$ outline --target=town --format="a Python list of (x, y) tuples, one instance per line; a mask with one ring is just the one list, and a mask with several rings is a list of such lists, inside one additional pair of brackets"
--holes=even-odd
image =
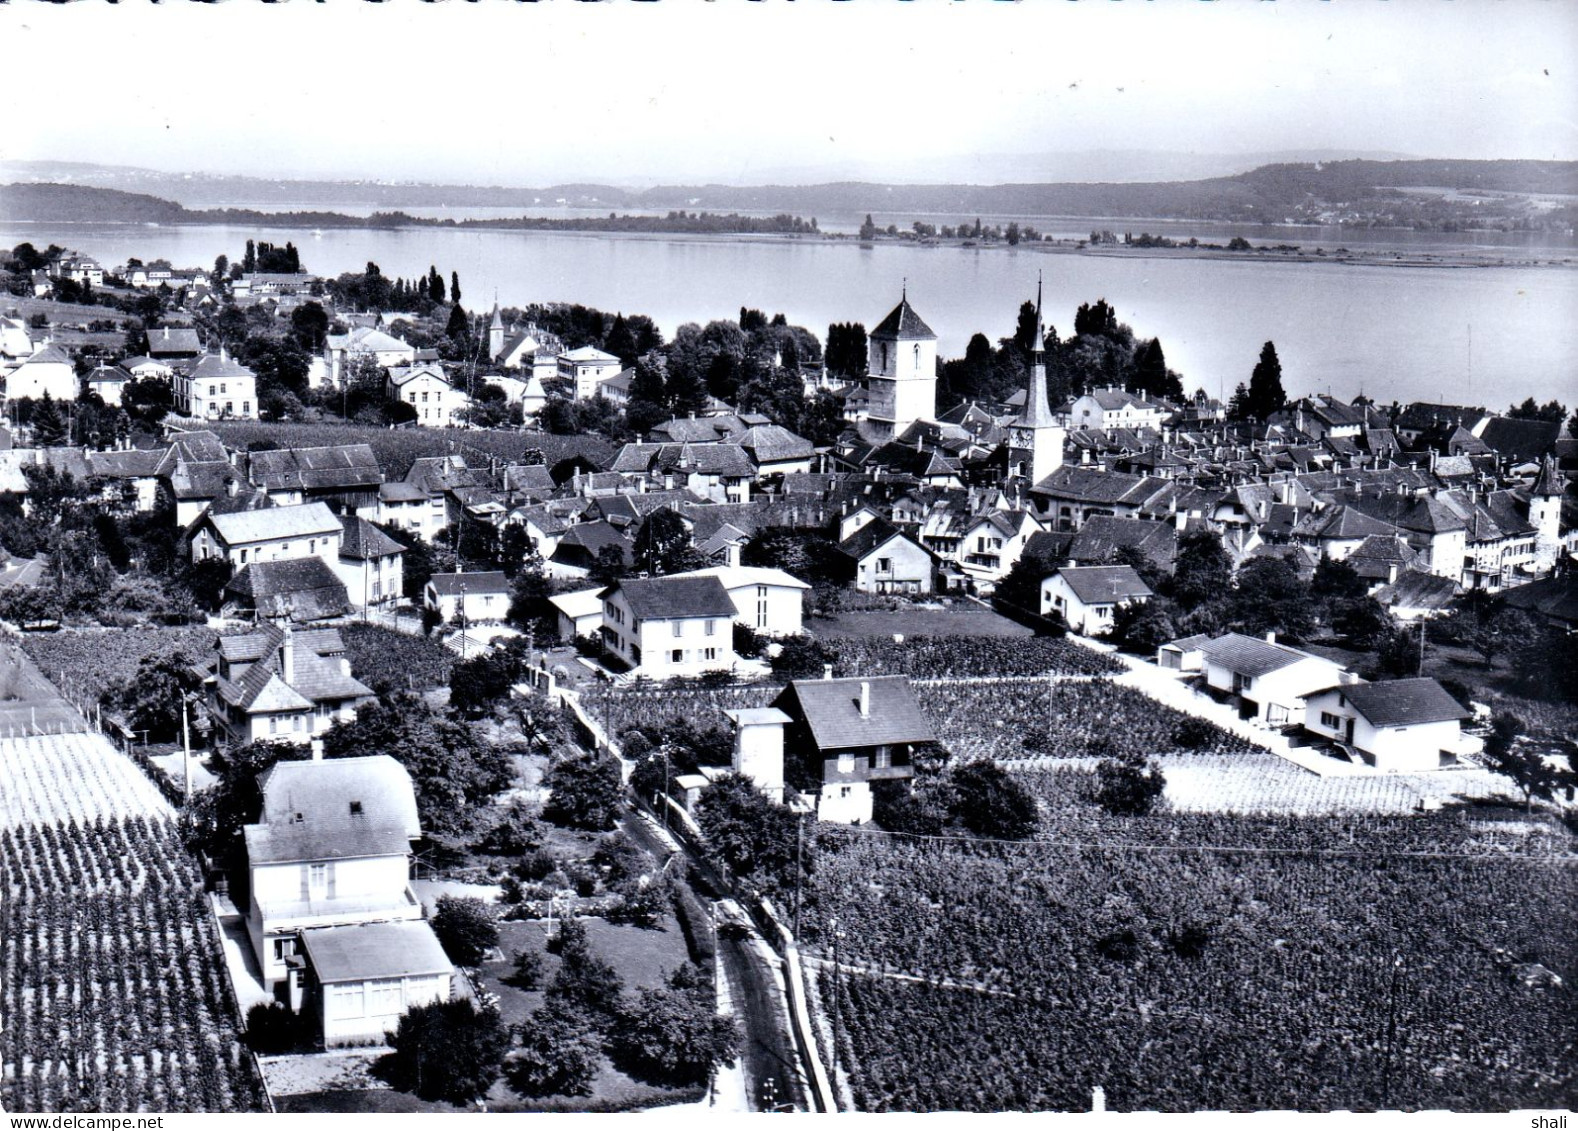
[(1367, 397), (1305, 391), (1268, 342), (1216, 398), (1168, 366), (1161, 341), (1121, 322), (1105, 295), (1054, 313), (1030, 274), (1021, 303), (947, 359), (905, 279), (820, 334), (765, 310), (663, 332), (648, 316), (568, 304), (501, 307), (435, 264), (425, 276), (313, 275), (296, 246), (250, 241), (208, 267), (98, 258), (54, 243), (0, 252), (0, 619), (6, 631), (0, 750), (5, 1107), (20, 1111), (633, 1110), (684, 1103), (758, 1111), (1564, 1108), (1578, 1099), (1570, 1051), (1578, 776), (1578, 406), (1387, 403), (1385, 373), (1355, 374)]

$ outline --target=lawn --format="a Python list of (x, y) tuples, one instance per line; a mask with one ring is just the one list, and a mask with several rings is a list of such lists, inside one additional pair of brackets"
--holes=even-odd
[[(618, 970), (628, 990), (659, 986), (689, 958), (684, 936), (672, 914), (667, 916), (660, 931), (613, 924), (599, 918), (583, 918), (593, 952)], [(692, 1091), (657, 1088), (640, 1083), (615, 1069), (605, 1060), (593, 1085), (592, 1095), (578, 1098), (561, 1097), (536, 1100), (519, 1097), (502, 1078), (487, 1095), (490, 1111), (594, 1110), (618, 1110), (683, 1102), (694, 1098)], [(485, 964), (481, 971), (481, 988), (498, 995), (503, 1019), (510, 1026), (527, 1024), (531, 1013), (543, 1004), (545, 995), (542, 990), (524, 991), (505, 983), (519, 954), (530, 949), (544, 956), (543, 984), (551, 980), (561, 960), (547, 952), (548, 924), (544, 921), (501, 922), (501, 960)]]

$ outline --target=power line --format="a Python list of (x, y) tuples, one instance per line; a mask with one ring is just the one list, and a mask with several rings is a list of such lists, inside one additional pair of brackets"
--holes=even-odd
[(1005, 845), (1020, 849), (1064, 849), (1105, 852), (1169, 853), (1201, 852), (1227, 854), (1373, 859), (1448, 859), (1561, 865), (1578, 866), (1578, 855), (1566, 854), (1459, 853), (1435, 851), (1395, 850), (1351, 850), (1265, 847), (1208, 844), (1162, 845), (1115, 842), (1089, 842), (1041, 839), (1025, 841), (958, 835), (935, 835), (902, 833), (866, 827), (848, 826), (826, 831), (831, 835), (882, 837), (919, 842), (952, 843), (970, 845)]

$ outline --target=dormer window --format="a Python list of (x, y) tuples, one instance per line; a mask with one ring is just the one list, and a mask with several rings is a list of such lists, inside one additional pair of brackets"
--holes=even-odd
[(349, 809), (350, 815), (354, 817), (363, 815), (363, 806), (361, 801), (357, 800), (353, 800), (349, 802)]
[(293, 823), (304, 823), (304, 815), (300, 812), (294, 813)]

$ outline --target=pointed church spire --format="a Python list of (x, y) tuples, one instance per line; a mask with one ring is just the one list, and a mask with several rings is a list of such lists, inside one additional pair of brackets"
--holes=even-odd
[(1024, 412), (1020, 422), (1029, 427), (1046, 427), (1056, 423), (1049, 406), (1044, 349), (1045, 332), (1042, 317), (1042, 283), (1038, 272), (1035, 327), (1031, 350), (1030, 376)]

